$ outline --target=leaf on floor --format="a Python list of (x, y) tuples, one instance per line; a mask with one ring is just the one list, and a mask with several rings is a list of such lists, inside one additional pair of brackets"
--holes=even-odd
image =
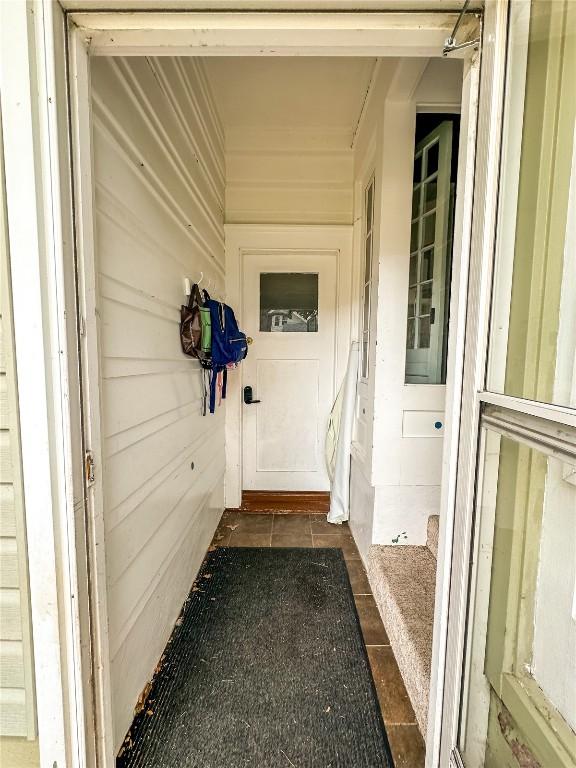
[(146, 683), (146, 684), (139, 697), (136, 703), (134, 710), (134, 716), (140, 714), (144, 709), (147, 700), (152, 688), (152, 679)]

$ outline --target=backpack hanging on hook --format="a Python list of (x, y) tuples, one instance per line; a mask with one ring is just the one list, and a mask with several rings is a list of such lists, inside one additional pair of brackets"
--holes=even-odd
[(210, 399), (210, 413), (215, 413), (216, 395), (218, 374), (222, 374), (222, 385), (221, 394), (223, 400), (226, 396), (227, 372), (229, 367), (236, 367), (247, 355), (247, 344), (246, 335), (240, 331), (232, 308), (224, 303), (208, 298), (205, 305), (209, 308), (211, 319), (211, 362)]
[(200, 291), (199, 286), (195, 283), (191, 289), (187, 305), (181, 305), (180, 335), (182, 349), (185, 355), (199, 359), (203, 367), (210, 368), (211, 346), (211, 319), (210, 310), (206, 303), (211, 299), (206, 290)]

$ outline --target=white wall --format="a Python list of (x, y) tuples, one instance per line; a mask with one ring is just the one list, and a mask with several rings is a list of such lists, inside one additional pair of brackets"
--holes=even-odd
[(237, 128), (226, 130), (226, 223), (337, 224), (351, 224), (353, 209), (352, 175), (353, 161), (349, 131), (338, 129), (271, 129)]
[(14, 354), (13, 321), (10, 286), (10, 272), (4, 186), (3, 149), (0, 136), (0, 738), (7, 736), (34, 738), (36, 734), (31, 624), (26, 541), (16, 374)]
[(459, 109), (461, 104), (463, 64), (462, 60), (443, 58), (431, 58), (413, 95), (419, 109), (429, 107), (434, 111), (450, 111), (455, 108)]
[(96, 254), (99, 295), (105, 539), (114, 740), (118, 748), (131, 722), (136, 701), (155, 668), (214, 531), (223, 507), (224, 449), (224, 410), (204, 418), (201, 414), (201, 371), (198, 363), (181, 354), (178, 324), (184, 277), (198, 278), (200, 270), (222, 290), (224, 279), (224, 239), (223, 228), (224, 162), (223, 137), (205, 76), (198, 62), (192, 59), (92, 59), (94, 170), (96, 197)]
[[(374, 229), (374, 242), (378, 243), (380, 236), (380, 217), (382, 183), (381, 174), (375, 174), (376, 168), (382, 167), (383, 127), (383, 112), (386, 96), (398, 61), (384, 62), (379, 61), (374, 72), (363, 114), (354, 138), (354, 269), (356, 277), (356, 308), (359, 316), (362, 306), (362, 292), (361, 277), (364, 267), (364, 191), (374, 173), (375, 175)], [(378, 248), (373, 250), (371, 298), (371, 332), (369, 356), (371, 363), (367, 380), (358, 382), (355, 426), (351, 463), (350, 512), (350, 526), (362, 554), (365, 555), (373, 539), (375, 493), (372, 481), (372, 459), (375, 383), (373, 363), (376, 349), (375, 308), (378, 300), (377, 288)], [(362, 321), (358, 316), (358, 325), (360, 333)]]

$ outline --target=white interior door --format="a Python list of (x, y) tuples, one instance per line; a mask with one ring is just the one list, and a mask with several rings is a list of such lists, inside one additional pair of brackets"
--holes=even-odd
[(334, 398), (334, 364), (335, 360), (337, 253), (290, 252), (244, 253), (243, 276), (243, 316), (246, 333), (254, 339), (243, 367), (243, 385), (252, 387), (253, 404), (243, 404), (243, 489), (248, 490), (328, 491), (329, 485), (324, 458), (324, 442), (328, 418)]

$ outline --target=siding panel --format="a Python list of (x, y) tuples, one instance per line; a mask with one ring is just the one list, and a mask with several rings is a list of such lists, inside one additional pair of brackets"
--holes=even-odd
[(120, 746), (132, 719), (134, 705), (157, 664), (223, 509), (224, 439), (224, 412), (205, 418), (201, 416), (202, 376), (198, 363), (182, 355), (179, 340), (179, 312), (185, 278), (198, 279), (200, 272), (222, 291), (224, 282), (224, 164), (223, 137), (200, 64), (188, 59), (101, 58), (92, 61), (94, 168), (96, 195), (96, 249), (100, 335), (105, 537), (113, 714), (116, 746)]
[(21, 477), (20, 443), (10, 284), (10, 270), (6, 235), (5, 202), (2, 198), (3, 184), (2, 154), (0, 145), (0, 737), (8, 736), (36, 738), (36, 721), (32, 653), (32, 641), (29, 602), (26, 539)]

